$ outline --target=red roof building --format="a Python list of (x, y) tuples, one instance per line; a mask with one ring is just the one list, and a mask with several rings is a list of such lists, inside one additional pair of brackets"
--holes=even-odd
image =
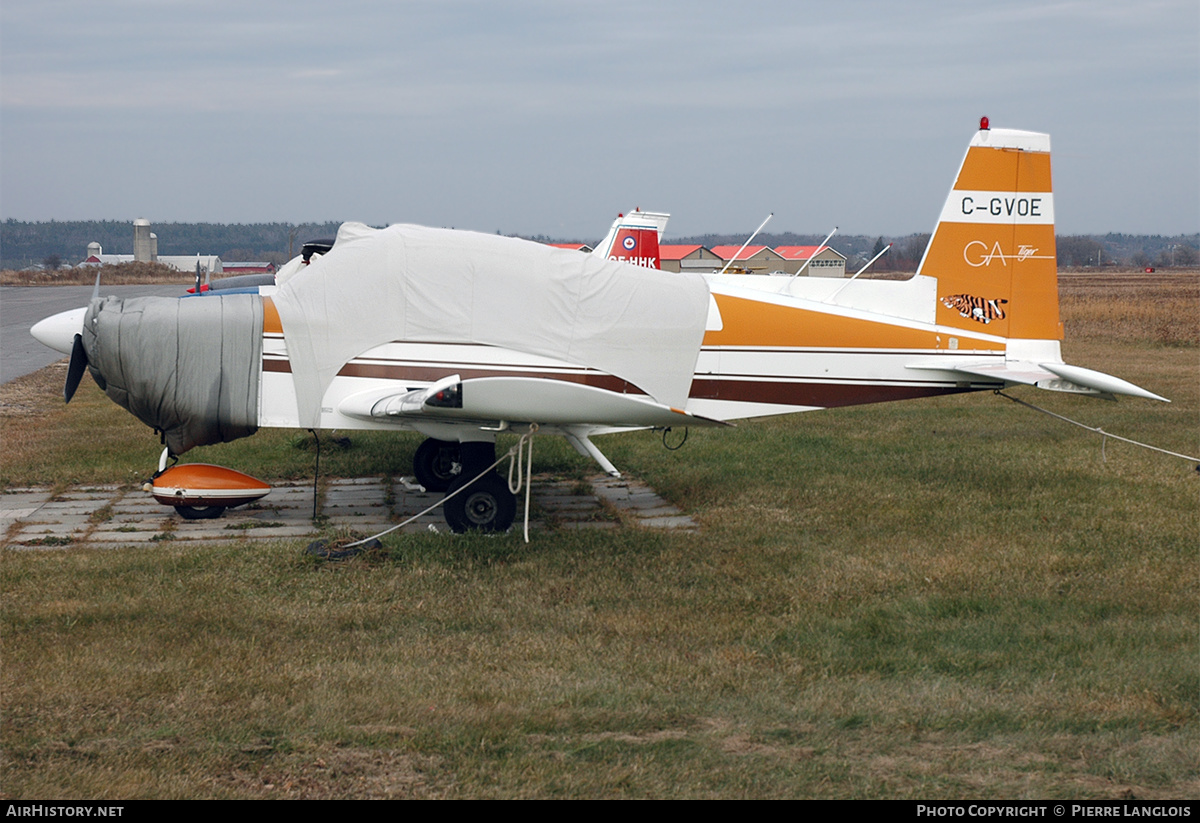
[(223, 262), (223, 269), (225, 274), (230, 275), (234, 275), (268, 273), (274, 273), (276, 269), (275, 264), (268, 262), (256, 261), (254, 262)]
[(724, 262), (711, 250), (697, 244), (684, 244), (680, 245), (659, 245), (660, 270), (677, 272), (686, 271), (712, 271), (719, 270)]

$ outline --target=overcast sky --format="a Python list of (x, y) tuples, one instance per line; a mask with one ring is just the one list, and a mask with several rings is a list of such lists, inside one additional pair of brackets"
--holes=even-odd
[(899, 234), (931, 230), (968, 141), (985, 113), (994, 125), (1051, 133), (1059, 233), (1174, 233), (1200, 231), (1200, 4), (1193, 0), (1033, 0), (862, 2), (685, 2), (439, 1), (5, 0), (0, 5), (0, 217), (24, 220), (73, 219), (238, 222), (358, 220), (377, 225), (398, 222), (598, 240), (615, 214), (636, 206), (673, 213), (667, 239), (710, 231), (749, 232), (771, 211), (773, 232)]

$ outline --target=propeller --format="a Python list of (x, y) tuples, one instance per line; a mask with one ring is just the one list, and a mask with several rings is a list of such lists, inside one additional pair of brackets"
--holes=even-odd
[(75, 334), (64, 389), (64, 401), (69, 403), (77, 389), (88, 364), (88, 360), (81, 334)]
[[(87, 354), (83, 342), (81, 334), (75, 333), (73, 340), (70, 359), (64, 387), (64, 402), (69, 403), (78, 388), (83, 375), (89, 364)], [(92, 300), (99, 298), (100, 276), (98, 271), (93, 291)]]

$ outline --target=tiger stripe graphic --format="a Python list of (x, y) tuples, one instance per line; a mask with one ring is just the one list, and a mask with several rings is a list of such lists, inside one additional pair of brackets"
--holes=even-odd
[(959, 311), (960, 316), (971, 319), (984, 324), (988, 324), (993, 320), (1002, 320), (1007, 316), (1001, 305), (1007, 303), (1007, 299), (989, 299), (967, 294), (955, 294), (941, 298), (941, 302), (948, 308)]

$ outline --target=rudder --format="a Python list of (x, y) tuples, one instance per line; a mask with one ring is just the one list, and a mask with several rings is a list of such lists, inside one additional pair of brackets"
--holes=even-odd
[(937, 323), (1012, 338), (1062, 340), (1058, 309), (1057, 272), (1049, 134), (1003, 129), (989, 129), (985, 120), (972, 140), (917, 273), (937, 278)]

